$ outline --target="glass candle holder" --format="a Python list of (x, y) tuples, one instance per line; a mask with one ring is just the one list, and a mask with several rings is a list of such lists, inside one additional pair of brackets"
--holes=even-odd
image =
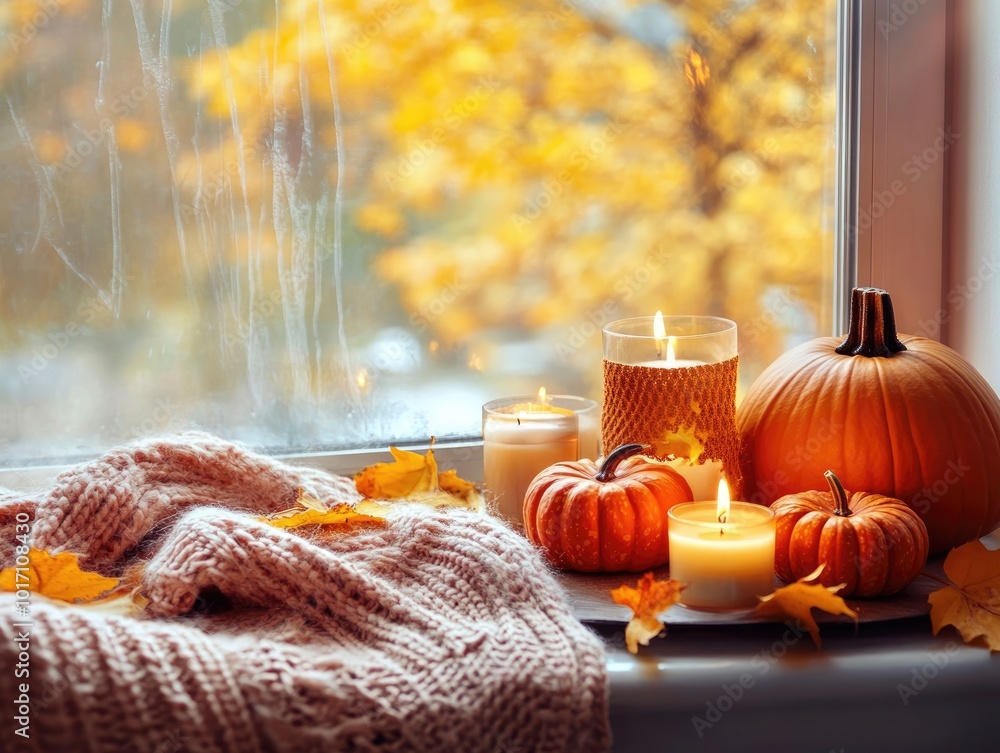
[(532, 397), (511, 397), (488, 402), (483, 407), (484, 471), (484, 495), (486, 502), (511, 523), (523, 527), (523, 505), (525, 492), (536, 475), (549, 466), (561, 461), (573, 461), (579, 459), (579, 418), (573, 410), (557, 407), (549, 403), (539, 403)]
[(681, 503), (668, 510), (668, 538), (670, 557), (669, 578), (687, 585), (680, 595), (680, 603), (692, 607), (711, 610), (750, 608), (758, 602), (757, 596), (767, 595), (774, 590), (774, 566), (776, 526), (773, 511), (760, 505), (734, 501), (725, 522), (719, 522), (717, 502)]
[(677, 469), (690, 484), (695, 500), (712, 498), (719, 480), (725, 472), (738, 496), (742, 487), (739, 465), (739, 436), (736, 425), (737, 347), (737, 325), (729, 319), (707, 316), (651, 316), (617, 320), (603, 329), (604, 363), (604, 406), (602, 420), (603, 447), (610, 451), (619, 445), (636, 442), (652, 445), (654, 455)]
[(600, 405), (597, 401), (584, 397), (569, 395), (551, 395), (546, 398), (547, 404), (555, 408), (569, 410), (576, 414), (578, 421), (578, 459), (591, 459), (596, 461), (601, 455), (601, 414)]

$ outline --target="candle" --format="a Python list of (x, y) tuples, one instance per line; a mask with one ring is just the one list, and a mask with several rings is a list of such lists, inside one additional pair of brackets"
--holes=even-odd
[(714, 317), (688, 316), (664, 317), (660, 310), (654, 316), (620, 320), (603, 328), (604, 360), (604, 404), (602, 433), (605, 449), (636, 441), (653, 446), (653, 454), (668, 464), (689, 482), (695, 500), (711, 500), (724, 473), (740, 488), (738, 455), (740, 439), (735, 420), (735, 401), (738, 363), (736, 325), (731, 321)]
[(723, 479), (719, 484), (717, 501), (696, 502), (677, 505), (668, 510), (668, 533), (671, 579), (687, 585), (680, 598), (681, 603), (692, 607), (708, 609), (727, 609), (754, 606), (758, 598), (772, 592), (775, 542), (775, 523), (773, 513), (768, 507), (741, 502), (730, 503), (728, 487)]
[(709, 499), (717, 489), (719, 483), (723, 478), (723, 465), (721, 461), (715, 460), (708, 460), (701, 463), (693, 464), (685, 457), (674, 458), (663, 462), (674, 469), (686, 480), (692, 491), (694, 501)]
[(540, 391), (540, 402), (559, 409), (569, 410), (577, 415), (578, 423), (578, 451), (579, 459), (587, 459), (596, 460), (601, 456), (600, 431), (600, 424), (601, 416), (600, 405), (594, 400), (582, 397), (569, 395), (557, 395), (545, 396), (543, 387)]
[(483, 407), (484, 487), (487, 501), (494, 504), (499, 515), (518, 526), (523, 526), (523, 503), (526, 490), (530, 483), (539, 472), (560, 461), (577, 460), (579, 456), (579, 419), (574, 411), (545, 403), (544, 393), (540, 391), (539, 402), (524, 402), (524, 398), (507, 398), (488, 403)]

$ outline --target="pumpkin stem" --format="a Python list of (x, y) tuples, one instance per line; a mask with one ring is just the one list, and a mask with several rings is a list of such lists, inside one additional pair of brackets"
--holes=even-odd
[(853, 288), (852, 295), (849, 332), (844, 342), (836, 348), (836, 352), (841, 355), (875, 357), (889, 357), (896, 353), (907, 350), (906, 346), (898, 340), (892, 302), (887, 291), (877, 288)]
[(607, 456), (594, 479), (600, 482), (606, 482), (611, 480), (615, 477), (615, 473), (619, 464), (627, 458), (641, 453), (648, 449), (648, 445), (635, 443), (620, 446), (613, 451)]
[(833, 472), (828, 470), (823, 474), (827, 480), (833, 496), (834, 504), (834, 514), (844, 517), (849, 517), (852, 513), (849, 507), (849, 497), (841, 482)]

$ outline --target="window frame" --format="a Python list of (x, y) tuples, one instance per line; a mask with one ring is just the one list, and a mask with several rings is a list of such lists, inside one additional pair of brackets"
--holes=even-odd
[[(943, 153), (897, 196), (892, 184), (912, 174), (914, 157), (923, 149), (932, 147), (939, 130), (949, 132), (946, 90), (950, 15), (947, 2), (872, 0), (839, 0), (837, 26), (842, 43), (838, 49), (837, 174), (838, 191), (835, 206), (835, 234), (833, 335), (843, 334), (848, 324), (847, 291), (855, 285), (886, 287), (893, 293), (899, 330), (938, 337), (923, 325), (944, 313), (946, 254), (946, 182), (948, 155)], [(388, 446), (374, 448), (277, 454), (279, 459), (349, 475), (370, 464), (387, 460)], [(437, 464), (479, 484), (482, 480), (482, 439), (459, 438), (435, 444)], [(56, 474), (71, 466), (6, 467), (0, 462), (0, 486), (24, 492), (45, 487)], [(427, 451), (428, 443), (399, 445), (415, 451)], [(889, 203), (877, 218), (872, 210), (878, 203)], [(894, 194), (891, 202), (880, 201), (887, 191)]]

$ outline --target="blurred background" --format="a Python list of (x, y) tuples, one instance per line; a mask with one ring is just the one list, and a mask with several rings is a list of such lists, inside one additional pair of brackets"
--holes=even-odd
[(601, 398), (601, 325), (616, 318), (654, 313), (720, 315), (739, 323), (742, 388), (782, 351), (832, 327), (836, 37), (836, 0), (283, 0), (6, 0), (0, 7), (0, 461), (9, 464), (69, 460), (141, 435), (197, 426), (269, 450), (304, 451), (477, 435), (483, 401), (538, 389)]

